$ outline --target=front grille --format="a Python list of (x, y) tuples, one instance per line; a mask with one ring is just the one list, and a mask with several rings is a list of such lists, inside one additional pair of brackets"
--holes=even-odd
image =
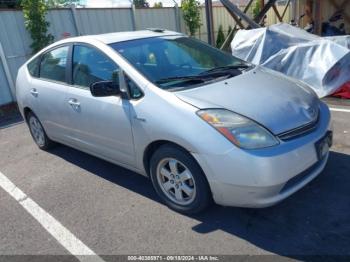
[(279, 138), (283, 141), (287, 141), (307, 134), (310, 133), (315, 130), (318, 124), (319, 120), (319, 115), (318, 115), (315, 121), (313, 121), (307, 124), (294, 129), (288, 131), (278, 135)]

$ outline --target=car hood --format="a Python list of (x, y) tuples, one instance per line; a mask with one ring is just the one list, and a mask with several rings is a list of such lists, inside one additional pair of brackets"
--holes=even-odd
[(224, 108), (245, 116), (259, 123), (264, 126), (276, 135), (302, 126), (316, 120), (319, 109), (319, 100), (311, 89), (305, 85), (281, 74), (261, 67), (257, 67), (240, 75), (226, 80), (195, 88), (175, 92), (176, 96), (182, 100), (200, 109), (209, 108)]

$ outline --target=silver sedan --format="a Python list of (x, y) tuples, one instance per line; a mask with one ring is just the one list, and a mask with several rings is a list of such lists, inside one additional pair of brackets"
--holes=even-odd
[(261, 67), (252, 65), (197, 40), (175, 32), (160, 30), (138, 31), (76, 37), (59, 41), (42, 50), (20, 68), (16, 83), (17, 100), (21, 112), (37, 145), (45, 151), (58, 142), (75, 148), (132, 170), (150, 178), (157, 194), (170, 207), (179, 212), (192, 213), (201, 211), (214, 201), (219, 205), (247, 207), (264, 207), (276, 204), (304, 186), (318, 175), (326, 165), (332, 138), (329, 109), (306, 84)]

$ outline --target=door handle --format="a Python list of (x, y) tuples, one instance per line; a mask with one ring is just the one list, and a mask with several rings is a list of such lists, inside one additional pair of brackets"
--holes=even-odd
[(31, 94), (36, 97), (38, 96), (38, 92), (36, 88), (32, 88), (30, 91)]
[(73, 98), (71, 99), (69, 99), (68, 103), (73, 106), (76, 107), (80, 107), (80, 102), (78, 102), (78, 100)]

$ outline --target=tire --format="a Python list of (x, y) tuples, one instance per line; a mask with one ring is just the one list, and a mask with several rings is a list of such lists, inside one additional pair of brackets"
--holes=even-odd
[(55, 142), (50, 139), (49, 138), (46, 133), (40, 121), (34, 113), (30, 112), (29, 112), (26, 117), (27, 123), (28, 126), (32, 137), (35, 142), (39, 148), (43, 150), (47, 150), (51, 148), (55, 145)]
[(154, 189), (164, 203), (172, 209), (180, 213), (191, 214), (198, 213), (208, 207), (212, 202), (212, 197), (210, 189), (204, 173), (193, 157), (186, 151), (178, 147), (171, 145), (162, 145), (152, 156), (150, 162), (150, 175)]

